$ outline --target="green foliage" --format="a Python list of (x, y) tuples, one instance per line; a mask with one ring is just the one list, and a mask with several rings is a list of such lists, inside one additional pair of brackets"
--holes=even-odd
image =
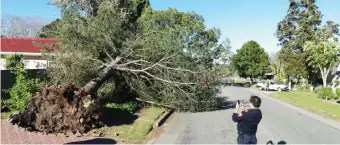
[(320, 93), (318, 92), (323, 88), (321, 87), (318, 87), (314, 88), (313, 92), (316, 94)]
[[(315, 76), (317, 76), (317, 69), (311, 67), (305, 61), (308, 57), (308, 55), (304, 53), (304, 46), (307, 41), (315, 41), (320, 37), (314, 34), (320, 29), (322, 15), (318, 8), (316, 4), (316, 0), (290, 0), (289, 8), (286, 15), (284, 19), (278, 23), (276, 34), (282, 48), (280, 54), (280, 59), (283, 61), (284, 69), (287, 75), (309, 77), (309, 79), (313, 79), (316, 80)], [(327, 31), (327, 36), (332, 36), (335, 34), (339, 34), (338, 25), (331, 21), (327, 21), (327, 27), (329, 31)]]
[(329, 31), (328, 28), (323, 28), (325, 29), (321, 29), (316, 32), (316, 36), (319, 38), (315, 41), (307, 41), (304, 46), (304, 49), (307, 55), (307, 60), (308, 64), (314, 68), (318, 69), (321, 73), (322, 78), (324, 87), (328, 86), (327, 85), (327, 79), (330, 69), (334, 67), (336, 63), (340, 62), (340, 58), (338, 55), (340, 52), (339, 42), (335, 41), (329, 40), (331, 36), (328, 35)]
[[(107, 91), (103, 90), (98, 93), (105, 92), (111, 96), (117, 96), (124, 92), (135, 94), (142, 99), (172, 106), (180, 110), (184, 108), (188, 110), (205, 110), (198, 107), (204, 107), (204, 101), (208, 101), (212, 102), (217, 94), (214, 90), (212, 93), (207, 93), (202, 84), (208, 81), (214, 83), (219, 79), (208, 77), (217, 75), (213, 62), (215, 60), (227, 61), (230, 49), (228, 40), (221, 44), (218, 43), (220, 35), (219, 29), (206, 29), (202, 16), (189, 12), (179, 12), (174, 9), (163, 10), (161, 11), (152, 10), (147, 0), (101, 0), (96, 8), (95, 13), (83, 13), (79, 11), (79, 7), (83, 7), (82, 2), (66, 3), (59, 4), (63, 6), (62, 20), (63, 24), (60, 28), (57, 36), (60, 41), (58, 45), (62, 50), (49, 58), (54, 62), (48, 67), (48, 73), (53, 83), (69, 82), (82, 86), (101, 73), (103, 67), (107, 67), (114, 60), (120, 58), (119, 62), (109, 74), (101, 83), (113, 78), (114, 84), (107, 86)], [(217, 85), (211, 85), (212, 89), (217, 89)], [(118, 97), (126, 97), (127, 93)]]
[(321, 24), (322, 15), (317, 6), (315, 0), (290, 0), (289, 8), (286, 15), (284, 19), (278, 23), (276, 35), (279, 40), (280, 44), (284, 49), (297, 50), (303, 53), (303, 46), (306, 41), (310, 41), (314, 40), (314, 33), (315, 29)]
[(311, 87), (312, 87), (310, 84), (306, 83), (301, 83), (303, 84), (299, 86), (298, 85), (297, 90), (306, 92), (310, 92), (311, 91)]
[(249, 41), (243, 45), (241, 49), (238, 49), (236, 54), (234, 55), (233, 56), (231, 60), (239, 74), (239, 76), (244, 77), (257, 77), (265, 75), (263, 74), (269, 71), (269, 59), (268, 55), (265, 51), (257, 42), (253, 41)]
[(282, 61), (283, 65), (283, 69), (286, 75), (286, 79), (288, 75), (290, 75), (294, 77), (301, 76), (306, 78), (308, 75), (308, 69), (305, 63), (305, 54), (300, 52), (294, 52), (290, 50), (286, 49), (281, 49), (279, 53), (279, 59)]
[(127, 102), (123, 103), (108, 103), (107, 102), (106, 107), (110, 108), (119, 109), (125, 111), (127, 111), (133, 113), (137, 111), (139, 109), (140, 109), (141, 106), (136, 102)]
[(12, 112), (1, 112), (1, 119), (4, 119), (2, 120), (7, 119), (12, 115)]
[(317, 91), (317, 94), (318, 98), (327, 99), (332, 99), (334, 97), (334, 93), (332, 92), (332, 88), (327, 88), (329, 87), (325, 88), (319, 88), (321, 89)]
[(6, 111), (8, 108), (8, 101), (1, 98), (1, 112)]
[(336, 88), (336, 93), (335, 91), (336, 97), (334, 98), (339, 99), (340, 99), (340, 88)]
[(23, 56), (21, 55), (12, 55), (6, 58), (6, 68), (11, 69), (11, 72), (15, 74), (16, 76), (16, 82), (13, 87), (5, 91), (9, 91), (10, 97), (8, 100), (8, 108), (12, 111), (21, 111), (25, 108), (27, 103), (33, 94), (37, 91), (38, 87), (38, 85), (37, 87), (38, 81), (35, 79), (31, 79), (24, 68)]
[(59, 18), (55, 20), (48, 24), (44, 26), (43, 27), (39, 33), (38, 36), (40, 38), (55, 38), (59, 35), (58, 33), (60, 28), (62, 24), (62, 22)]
[(275, 73), (274, 79), (276, 80), (283, 81), (286, 77), (287, 76), (285, 72), (283, 63), (281, 59), (279, 59), (279, 53), (275, 53), (274, 56), (271, 56), (270, 68), (272, 72), (276, 72)]

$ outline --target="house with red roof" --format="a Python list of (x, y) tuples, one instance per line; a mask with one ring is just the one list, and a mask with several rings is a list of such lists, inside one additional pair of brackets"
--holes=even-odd
[(1, 53), (0, 66), (1, 70), (6, 69), (4, 66), (5, 66), (5, 57), (12, 54), (21, 54), (24, 56), (25, 60), (25, 68), (30, 69), (42, 69), (46, 67), (47, 62), (45, 58), (44, 58), (42, 54), (47, 51), (48, 52), (56, 50), (52, 45), (57, 43), (57, 40), (52, 38), (1, 38), (1, 48), (0, 55)]

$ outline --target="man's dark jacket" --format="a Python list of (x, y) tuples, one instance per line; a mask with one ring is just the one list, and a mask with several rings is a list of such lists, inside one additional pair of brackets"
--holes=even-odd
[(258, 125), (260, 122), (262, 118), (262, 113), (260, 109), (249, 109), (245, 111), (243, 111), (239, 114), (235, 113), (233, 114), (232, 119), (233, 121), (238, 123), (237, 125), (237, 129), (239, 134), (250, 135), (255, 135), (257, 131)]

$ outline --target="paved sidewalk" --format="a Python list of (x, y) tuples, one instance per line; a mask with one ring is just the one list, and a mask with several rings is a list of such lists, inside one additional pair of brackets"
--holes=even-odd
[(4, 120), (1, 120), (1, 144), (65, 144), (69, 143), (94, 144), (106, 143), (113, 144), (117, 143), (114, 140), (110, 139), (101, 138), (87, 137), (65, 137), (57, 136), (53, 134), (49, 135), (43, 135), (40, 133), (25, 131), (16, 127)]

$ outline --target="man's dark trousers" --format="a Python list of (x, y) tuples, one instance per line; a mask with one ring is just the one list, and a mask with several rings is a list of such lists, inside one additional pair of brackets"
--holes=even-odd
[(238, 144), (257, 144), (257, 140), (256, 135), (246, 135), (238, 134), (238, 136), (237, 140)]

